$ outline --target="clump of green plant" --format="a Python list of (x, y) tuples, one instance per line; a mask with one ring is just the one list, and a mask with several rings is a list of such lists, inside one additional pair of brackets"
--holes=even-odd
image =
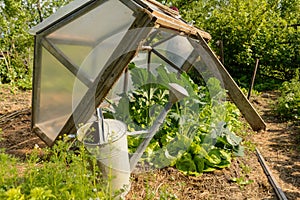
[(239, 176), (241, 177), (236, 177), (231, 179), (231, 181), (236, 182), (240, 187), (242, 190), (244, 187), (244, 186), (248, 185), (254, 182), (253, 180), (249, 179), (244, 176)]
[[(181, 101), (173, 105), (164, 122), (148, 146), (142, 159), (151, 165), (158, 167), (173, 166), (187, 174), (199, 175), (204, 172), (212, 171), (218, 168), (228, 167), (231, 162), (232, 155), (243, 155), (243, 148), (240, 144), (242, 139), (233, 133), (232, 130), (239, 123), (237, 119), (240, 114), (233, 105), (225, 101), (226, 95), (226, 91), (221, 87), (220, 83), (217, 79), (212, 78), (207, 81), (206, 86), (197, 86), (190, 77), (184, 73), (180, 75), (168, 72), (164, 66), (159, 66), (154, 73), (136, 67), (130, 68), (134, 89), (126, 94), (122, 94), (120, 100), (117, 105), (114, 105), (115, 112), (114, 117), (127, 123), (129, 131), (136, 131), (149, 129), (165, 105), (168, 101), (169, 92), (167, 87), (168, 83), (176, 83), (182, 86), (188, 91), (189, 95)], [(133, 153), (144, 138), (145, 134), (140, 136), (130, 136), (128, 139), (129, 152)], [(228, 109), (234, 112), (227, 112)]]
[(108, 183), (101, 177), (101, 173), (97, 165), (96, 158), (91, 155), (84, 149), (83, 145), (78, 145), (74, 151), (69, 149), (70, 143), (65, 140), (57, 141), (57, 144), (50, 149), (43, 150), (46, 159), (40, 158), (38, 151), (42, 150), (37, 149), (28, 157), (23, 165), (27, 168), (21, 175), (16, 168), (17, 159), (2, 152), (0, 154), (0, 199), (28, 199), (32, 200), (47, 199), (112, 199), (119, 192), (113, 193)]
[(15, 158), (9, 155), (5, 154), (3, 149), (1, 149), (0, 152), (0, 164), (1, 162), (0, 169), (0, 196), (1, 198), (1, 193), (6, 192), (6, 190), (10, 188), (13, 184), (13, 186), (17, 184), (18, 182), (18, 173), (16, 167), (13, 166), (16, 166), (18, 160)]
[(251, 173), (252, 169), (247, 165), (243, 163), (240, 164), (241, 172), (240, 176), (232, 178), (231, 181), (232, 181), (238, 184), (242, 190), (246, 185), (248, 185), (254, 182), (253, 180), (249, 179), (248, 174)]
[[(258, 96), (262, 93), (254, 89), (252, 89), (251, 94), (253, 96)], [(249, 89), (247, 89), (243, 87), (242, 89), (241, 87), (241, 90), (245, 96), (247, 96), (249, 91)]]
[(0, 129), (0, 141), (4, 140), (3, 139), (3, 136), (2, 138), (3, 132), (1, 128)]
[(290, 119), (299, 120), (300, 118), (300, 85), (299, 74), (299, 70), (296, 70), (296, 74), (294, 78), (289, 81), (284, 82), (281, 87), (280, 90), (280, 97), (278, 98), (278, 102), (275, 106), (275, 112), (282, 117), (286, 119)]

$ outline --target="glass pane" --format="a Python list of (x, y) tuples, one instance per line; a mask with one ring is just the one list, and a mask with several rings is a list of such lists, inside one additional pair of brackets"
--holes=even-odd
[(195, 49), (196, 53), (200, 55), (200, 58), (194, 64), (194, 68), (200, 73), (202, 77), (205, 81), (206, 83), (210, 78), (214, 77), (217, 78), (220, 82), (222, 86), (224, 85), (223, 83), (222, 76), (214, 60), (208, 52), (202, 45), (198, 44), (194, 41), (193, 42), (196, 48)]
[(157, 68), (160, 66), (164, 66), (169, 72), (173, 72), (177, 73), (179, 71), (173, 67), (163, 60), (158, 56), (155, 53), (151, 52), (150, 62), (148, 66), (148, 53), (145, 51), (141, 51), (143, 52), (139, 52), (135, 58), (131, 61), (137, 66), (140, 68), (142, 68), (147, 69), (149, 66), (149, 71), (155, 75), (157, 74), (156, 69)]
[(79, 71), (87, 75), (90, 80), (94, 81), (103, 68), (104, 66), (108, 61), (114, 51), (122, 38), (124, 36), (125, 32), (118, 32), (100, 43), (93, 48), (85, 58), (83, 62), (81, 63)]
[(72, 44), (56, 44), (57, 48), (61, 50), (64, 54), (64, 56), (65, 56), (71, 60), (73, 64), (77, 65), (75, 66), (80, 66), (85, 59), (87, 55), (88, 55), (92, 48), (89, 46), (84, 46)]
[(96, 41), (100, 41), (123, 29), (131, 24), (134, 19), (132, 10), (131, 10), (118, 0), (111, 0), (104, 3), (68, 24), (59, 29), (48, 36), (49, 39), (58, 40), (61, 42), (64, 40), (66, 41), (79, 42), (84, 42), (91, 45), (100, 43)]
[[(43, 47), (42, 54), (42, 59), (41, 80), (39, 105), (39, 109), (37, 111), (37, 119), (36, 126), (40, 128), (51, 140), (55, 140), (59, 132), (62, 128), (70, 116), (72, 112), (72, 101), (73, 85), (75, 80), (75, 76), (70, 72), (58, 61), (46, 50)], [(86, 88), (83, 85), (82, 88)]]
[[(171, 38), (166, 40), (166, 41), (155, 47), (153, 48), (157, 51), (164, 56), (178, 67), (181, 68), (181, 67), (185, 61), (186, 60), (187, 60), (193, 49), (192, 45), (190, 43), (187, 38), (183, 36), (178, 35), (176, 36)], [(168, 33), (161, 33), (163, 34), (167, 34), (168, 36)]]
[(121, 2), (116, 0), (111, 0), (104, 3), (59, 29), (47, 36), (47, 39), (59, 49), (75, 64), (82, 70), (83, 74), (87, 74), (88, 78), (92, 80), (96, 77), (110, 57), (134, 20), (133, 12)]

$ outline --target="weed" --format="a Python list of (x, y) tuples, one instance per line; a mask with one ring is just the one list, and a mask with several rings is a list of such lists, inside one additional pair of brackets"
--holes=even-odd
[(12, 188), (5, 192), (6, 199), (9, 200), (17, 200), (15, 199), (21, 200), (25, 200), (25, 195), (21, 193), (21, 188), (19, 187), (15, 188)]
[(87, 153), (83, 145), (78, 144), (78, 150), (74, 151), (70, 151), (68, 142), (64, 139), (56, 143), (52, 149), (46, 149), (49, 155), (49, 160), (42, 160), (39, 156), (39, 150), (34, 150), (32, 154), (26, 158), (26, 162), (27, 170), (20, 176), (16, 168), (11, 166), (16, 166), (17, 159), (6, 154), (0, 152), (0, 186), (0, 199), (82, 199), (113, 199), (114, 195), (111, 191), (107, 189), (107, 182), (101, 178), (101, 173), (98, 167), (96, 158)]
[(254, 152), (255, 151), (256, 145), (249, 140), (245, 140), (247, 141), (243, 141), (242, 143), (245, 148), (246, 149), (252, 152)]
[[(262, 94), (261, 93), (261, 92), (258, 91), (254, 89), (251, 91), (251, 94), (252, 96), (256, 97)], [(241, 88), (241, 90), (245, 96), (247, 96), (249, 92), (249, 90), (245, 88)]]
[(171, 190), (170, 192), (170, 187), (166, 185), (162, 185), (159, 189), (159, 196), (161, 200), (177, 200), (178, 198), (175, 193)]
[(230, 180), (238, 184), (242, 190), (244, 187), (244, 186), (248, 185), (254, 182), (254, 181), (248, 178), (247, 179), (247, 175), (251, 173), (252, 169), (247, 165), (243, 163), (241, 163), (240, 166), (242, 174), (241, 176), (235, 177)]
[(249, 166), (242, 163), (241, 162), (240, 166), (242, 170), (243, 173), (245, 174), (249, 174), (252, 170)]
[(236, 182), (240, 187), (242, 190), (244, 187), (244, 186), (248, 185), (254, 182), (253, 180), (248, 179), (244, 176), (239, 176), (241, 177), (236, 177), (231, 179), (231, 181)]

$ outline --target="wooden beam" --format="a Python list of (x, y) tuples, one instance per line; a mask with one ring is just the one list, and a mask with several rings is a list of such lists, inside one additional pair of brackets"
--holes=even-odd
[(254, 86), (254, 83), (258, 67), (259, 60), (257, 57), (256, 62), (256, 63), (252, 77), (249, 90), (248, 92), (247, 99), (250, 100), (251, 93)]
[(154, 0), (145, 0), (147, 1), (133, 0), (136, 2), (140, 5), (147, 9), (149, 13), (153, 18), (157, 18), (156, 23), (161, 27), (174, 30), (178, 32), (182, 32), (193, 37), (197, 38), (198, 34), (199, 34), (205, 39), (208, 41), (211, 40), (211, 35), (208, 33), (193, 26), (188, 24), (183, 20), (178, 12)]
[(206, 32), (196, 28), (179, 19), (174, 18), (157, 11), (153, 11), (151, 14), (158, 19), (156, 23), (160, 25), (161, 27), (174, 30), (180, 32), (182, 32), (188, 35), (198, 37), (196, 36), (200, 35), (207, 40), (211, 40), (211, 36), (210, 34)]
[(40, 108), (40, 99), (41, 79), (41, 72), (42, 52), (42, 45), (40, 45), (42, 39), (40, 36), (36, 35), (34, 38), (34, 47), (35, 45), (34, 52), (34, 61), (33, 66), (32, 93), (32, 100), (31, 104), (32, 108), (31, 119), (31, 130), (33, 133), (34, 124), (36, 124), (37, 120), (39, 117), (39, 112), (37, 112)]
[(207, 44), (205, 40), (199, 34), (199, 43), (201, 46), (196, 45), (191, 42), (195, 49), (197, 49), (201, 57), (209, 56), (209, 59), (213, 60), (212, 61), (208, 66), (212, 70), (216, 70), (219, 76), (220, 76), (221, 80), (224, 84), (225, 88), (228, 92), (229, 96), (239, 109), (243, 115), (254, 131), (264, 130), (266, 129), (266, 125), (262, 118), (261, 117), (254, 108), (240, 89), (228, 72)]

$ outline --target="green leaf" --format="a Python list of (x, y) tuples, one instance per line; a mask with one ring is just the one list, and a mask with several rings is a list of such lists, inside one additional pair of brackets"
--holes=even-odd
[(190, 152), (194, 154), (195, 155), (197, 155), (201, 157), (204, 157), (208, 155), (204, 148), (200, 145), (196, 143), (192, 142), (191, 146), (190, 147)]
[(228, 130), (227, 135), (226, 133), (226, 138), (229, 144), (233, 145), (231, 146), (236, 146), (240, 144), (242, 140), (242, 138), (236, 135)]
[(130, 70), (131, 77), (133, 84), (136, 88), (141, 88), (139, 87), (147, 85), (151, 83), (156, 83), (156, 77), (150, 72), (146, 69), (135, 67)]
[(196, 166), (193, 160), (192, 161), (192, 157), (191, 154), (187, 153), (186, 153), (182, 155), (180, 159), (176, 162), (176, 168), (179, 170), (187, 172), (193, 172), (197, 171), (196, 168)]
[(234, 155), (237, 156), (241, 157), (244, 156), (244, 146), (238, 145), (240, 146), (235, 146), (233, 150), (234, 150)]
[(197, 172), (202, 173), (204, 169), (204, 158), (202, 156), (196, 155), (194, 158), (194, 162), (196, 166)]
[(231, 153), (230, 152), (223, 149), (220, 149), (220, 153), (222, 153), (220, 155), (223, 160), (225, 160), (230, 161), (231, 159)]
[(205, 155), (205, 159), (209, 162), (206, 163), (210, 165), (213, 167), (217, 165), (222, 161), (221, 157), (221, 153), (220, 153), (219, 149), (212, 149), (212, 151), (211, 149), (206, 157)]
[(206, 160), (205, 162), (205, 166), (203, 170), (203, 172), (212, 172), (216, 170), (216, 168), (212, 167), (210, 167), (210, 166), (206, 164)]
[(215, 167), (222, 168), (226, 168), (230, 166), (231, 162), (229, 159), (229, 161), (227, 160), (223, 160)]

